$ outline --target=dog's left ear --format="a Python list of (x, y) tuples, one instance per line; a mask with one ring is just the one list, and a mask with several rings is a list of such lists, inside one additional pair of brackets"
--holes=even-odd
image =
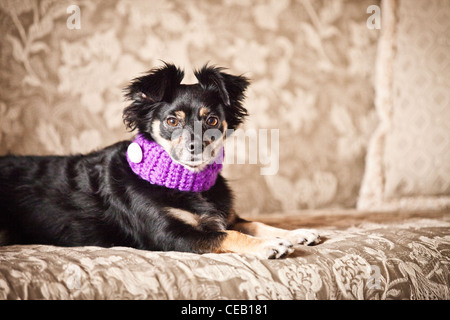
[(236, 76), (225, 73), (223, 68), (205, 65), (202, 69), (194, 71), (194, 73), (199, 82), (200, 85), (204, 88), (210, 89), (218, 91), (220, 97), (226, 108), (226, 113), (228, 128), (235, 129), (240, 125), (248, 114), (247, 110), (242, 105), (243, 101), (245, 98), (245, 91), (250, 83), (249, 79), (243, 76)]

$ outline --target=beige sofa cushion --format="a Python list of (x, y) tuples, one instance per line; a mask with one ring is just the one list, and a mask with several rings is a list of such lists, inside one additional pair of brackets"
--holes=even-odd
[(377, 60), (376, 95), (376, 109), (381, 120), (369, 146), (365, 175), (358, 204), (359, 208), (376, 210), (401, 208), (420, 209), (431, 208), (438, 209), (450, 206), (450, 54), (450, 42), (448, 36), (450, 25), (450, 1), (428, 0), (411, 1), (397, 0), (383, 1), (381, 35)]
[[(151, 68), (161, 66), (161, 59), (175, 64), (186, 70), (185, 84), (197, 82), (192, 71), (207, 62), (228, 68), (231, 74), (244, 74), (252, 80), (245, 103), (250, 115), (243, 128), (250, 136), (262, 128), (260, 138), (253, 144), (256, 156), (249, 157), (250, 139), (245, 137), (234, 144), (240, 156), (227, 147), (226, 158), (231, 159), (222, 171), (236, 194), (236, 212), (251, 212), (255, 214), (329, 207), (348, 208), (355, 207), (364, 170), (364, 158), (369, 138), (377, 124), (372, 81), (377, 41), (380, 31), (366, 28), (367, 7), (379, 4), (379, 0), (299, 1), (247, 1), (237, 0), (215, 1), (150, 1), (140, 0), (56, 1), (0, 0), (0, 154), (32, 154), (41, 155), (86, 153), (132, 137), (122, 122), (122, 110), (128, 103), (123, 101), (122, 90), (130, 80)], [(73, 22), (69, 4), (79, 4), (81, 15), (81, 29), (68, 29), (67, 24)], [(277, 174), (261, 175), (263, 171)]]

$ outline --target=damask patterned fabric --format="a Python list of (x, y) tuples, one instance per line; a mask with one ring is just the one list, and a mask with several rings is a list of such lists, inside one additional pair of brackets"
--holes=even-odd
[(449, 39), (450, 17), (450, 1), (422, 0), (420, 1), (399, 1), (396, 38), (396, 50), (393, 74), (393, 103), (392, 128), (387, 137), (385, 153), (386, 179), (385, 193), (387, 197), (423, 195), (450, 195), (450, 43)]
[[(0, 299), (241, 299), (450, 299), (450, 212), (438, 214), (426, 211), (422, 215), (404, 213), (373, 215), (367, 213), (341, 212), (337, 214), (328, 214), (317, 212), (313, 215), (289, 220), (291, 227), (301, 224), (319, 227), (323, 236), (323, 242), (313, 247), (301, 247), (290, 257), (279, 260), (262, 260), (249, 256), (233, 254), (207, 254), (201, 255), (172, 252), (152, 252), (120, 247), (107, 249), (96, 247), (65, 248), (49, 246), (13, 246), (0, 248)], [(346, 221), (347, 227), (341, 226)]]
[[(253, 80), (245, 105), (251, 115), (244, 129), (269, 129), (268, 144), (271, 140), (271, 129), (279, 130), (279, 169), (276, 175), (260, 175), (260, 169), (265, 166), (262, 156), (252, 165), (247, 157), (244, 164), (226, 165), (224, 171), (236, 193), (237, 211), (254, 213), (325, 207), (354, 207), (363, 173), (365, 151), (369, 138), (377, 123), (373, 102), (372, 78), (379, 30), (366, 28), (367, 8), (380, 2), (372, 0), (300, 0), (251, 0), (193, 1), (171, 0), (69, 0), (0, 0), (0, 154), (61, 154), (87, 152), (132, 137), (125, 131), (121, 116), (123, 106), (122, 89), (128, 81), (153, 67), (161, 65), (160, 59), (180, 65), (187, 73), (186, 84), (194, 81), (192, 70), (208, 62), (230, 68), (229, 73), (244, 74)], [(68, 29), (67, 24), (73, 23), (71, 5), (80, 7), (80, 29)]]
[(372, 139), (368, 150), (366, 172), (362, 186), (358, 208), (370, 210), (423, 209), (441, 209), (450, 207), (450, 60), (448, 53), (450, 48), (448, 33), (450, 25), (450, 1), (417, 1), (389, 0), (383, 2), (383, 25), (378, 54), (376, 88), (377, 92), (376, 106), (381, 121)]

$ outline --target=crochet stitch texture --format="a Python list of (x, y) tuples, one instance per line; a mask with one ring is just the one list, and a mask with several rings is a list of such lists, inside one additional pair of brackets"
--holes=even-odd
[(130, 158), (129, 151), (127, 151), (127, 159), (131, 169), (136, 174), (141, 178), (151, 183), (173, 189), (177, 189), (181, 191), (198, 192), (208, 191), (215, 183), (217, 177), (222, 168), (222, 164), (214, 162), (207, 165), (205, 169), (199, 172), (195, 172), (188, 169), (182, 165), (172, 160), (168, 153), (156, 142), (145, 139), (142, 135), (138, 135), (132, 143), (136, 143), (140, 146), (142, 153), (142, 160), (138, 163), (133, 162)]

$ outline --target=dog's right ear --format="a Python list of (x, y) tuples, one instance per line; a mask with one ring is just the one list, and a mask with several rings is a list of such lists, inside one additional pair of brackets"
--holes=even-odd
[(150, 70), (146, 75), (134, 79), (131, 83), (125, 90), (125, 95), (127, 99), (138, 102), (147, 102), (154, 103), (169, 99), (175, 89), (181, 82), (184, 76), (184, 72), (172, 64), (164, 63), (164, 66)]
[(126, 99), (132, 101), (131, 105), (124, 109), (123, 118), (125, 125), (132, 131), (138, 128), (141, 133), (147, 131), (147, 127), (152, 116), (153, 110), (157, 103), (170, 100), (175, 90), (180, 84), (184, 76), (184, 72), (172, 64), (164, 63), (164, 66), (150, 70), (146, 75), (134, 79), (128, 87), (124, 89)]

